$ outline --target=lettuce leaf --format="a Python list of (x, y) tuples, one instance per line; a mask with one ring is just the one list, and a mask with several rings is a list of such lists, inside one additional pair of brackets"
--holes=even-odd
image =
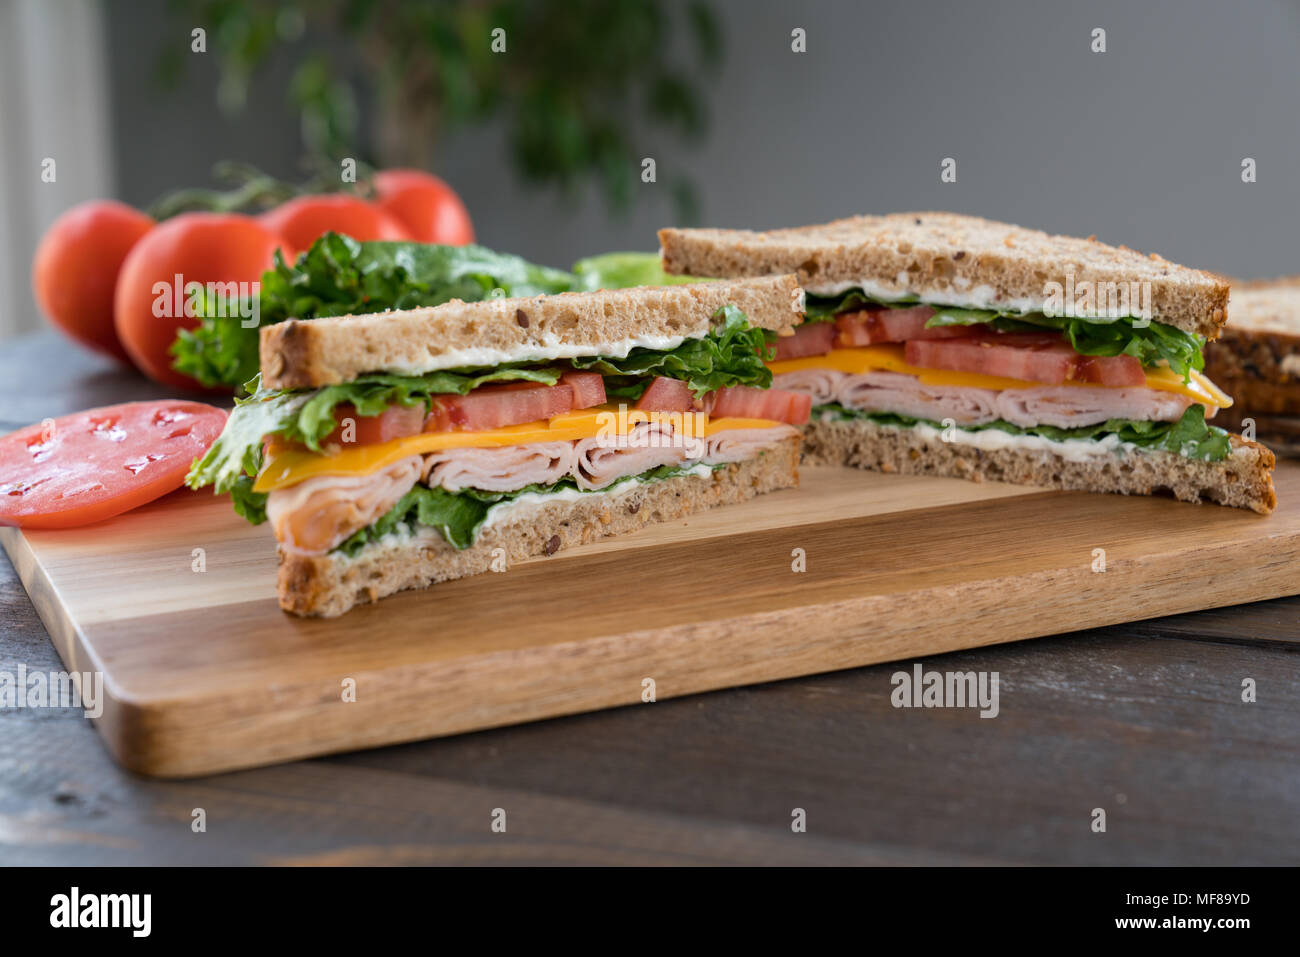
[(584, 291), (691, 283), (704, 281), (695, 277), (666, 274), (663, 270), (660, 257), (657, 253), (616, 252), (584, 259), (575, 263), (572, 270), (577, 278), (574, 291)]
[[(1094, 425), (1068, 429), (1042, 425), (1023, 428), (1001, 420), (981, 425), (958, 426), (964, 431), (995, 429), (1012, 434), (1036, 435), (1054, 441), (1100, 439), (1111, 434), (1117, 435), (1121, 441), (1145, 448), (1167, 450), (1195, 460), (1221, 461), (1231, 453), (1229, 432), (1205, 422), (1203, 406), (1193, 403), (1177, 422), (1113, 419)], [(896, 414), (850, 410), (836, 403), (813, 407), (814, 420), (824, 413), (843, 420), (864, 419), (883, 425), (904, 428), (923, 423), (941, 431), (944, 427), (943, 423)]]
[[(526, 296), (564, 292), (573, 287), (573, 275), (479, 246), (456, 246), (395, 242), (358, 242), (346, 236), (328, 232), (289, 266), (277, 252), (274, 268), (263, 274), (259, 294), (259, 325), (274, 324), (290, 318), (305, 319), (438, 305), (455, 298), (475, 302), (493, 295)], [(218, 317), (214, 308), (206, 306), (197, 329), (180, 332), (171, 349), (177, 369), (211, 388), (224, 385), (236, 388), (257, 374), (258, 328), (243, 328), (239, 316)]]
[[(547, 494), (566, 490), (581, 491), (585, 494), (599, 494), (602, 490), (580, 490), (570, 478), (550, 485), (535, 484), (509, 492), (496, 492), (468, 489), (453, 493), (444, 489), (416, 485), (391, 510), (370, 526), (355, 533), (336, 548), (352, 557), (367, 544), (394, 531), (402, 524), (412, 528), (419, 525), (435, 528), (446, 541), (458, 549), (468, 548), (475, 542), (479, 530), (494, 506), (530, 493)], [(641, 483), (657, 481), (688, 473), (689, 469), (673, 466), (661, 466), (632, 478)]]
[(833, 296), (820, 296), (809, 293), (805, 294), (805, 322), (831, 321), (837, 313), (859, 309), (871, 305), (902, 308), (920, 303), (917, 297), (903, 297), (895, 299), (888, 299), (872, 296), (860, 289), (851, 289)]
[(685, 380), (697, 398), (714, 389), (738, 385), (766, 388), (771, 384), (771, 373), (763, 361), (775, 357), (775, 334), (750, 325), (746, 316), (737, 306), (725, 305), (714, 316), (721, 315), (723, 320), (707, 337), (686, 340), (672, 350), (661, 351), (635, 347), (625, 358), (581, 357), (570, 360), (575, 368), (600, 372), (613, 380), (606, 383), (607, 395), (623, 399), (638, 398), (652, 376), (662, 376)]

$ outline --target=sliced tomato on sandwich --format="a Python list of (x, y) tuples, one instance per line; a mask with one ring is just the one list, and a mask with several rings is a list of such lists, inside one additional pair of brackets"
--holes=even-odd
[(396, 404), (390, 406), (377, 416), (360, 416), (349, 402), (336, 406), (334, 414), (338, 427), (321, 441), (321, 445), (366, 445), (383, 443), (395, 439), (418, 434), (422, 431), (425, 419), (425, 408), (422, 401), (412, 406)]
[(528, 382), (481, 386), (463, 396), (443, 395), (434, 397), (423, 431), (483, 431), (548, 419), (573, 409), (574, 393), (569, 385), (546, 386)]
[(775, 346), (776, 351), (775, 360), (781, 360), (828, 354), (834, 348), (837, 332), (836, 325), (831, 322), (803, 323), (795, 329), (794, 335), (777, 339)]
[(1131, 356), (1096, 357), (1080, 355), (1059, 333), (981, 333), (957, 339), (908, 341), (905, 345), (905, 358), (908, 364), (920, 367), (968, 372), (1058, 386), (1072, 380), (1115, 386), (1141, 386), (1146, 380), (1140, 362)]
[(860, 347), (882, 343), (902, 342), (912, 340), (944, 339), (965, 337), (971, 334), (967, 326), (941, 326), (927, 329), (926, 324), (935, 312), (929, 305), (905, 309), (867, 309), (841, 314), (835, 319), (836, 339), (835, 344), (840, 347)]
[(811, 395), (778, 389), (761, 389), (743, 386), (734, 386), (717, 390), (710, 394), (712, 405), (710, 414), (714, 418), (731, 417), (764, 419), (796, 425), (808, 423), (811, 409)]
[(571, 371), (561, 376), (560, 385), (570, 387), (573, 392), (573, 409), (585, 409), (604, 404), (607, 400), (603, 376), (598, 373)]
[(666, 377), (655, 377), (635, 405), (637, 410), (669, 412), (689, 412), (695, 408), (694, 394), (685, 381)]
[(1104, 356), (1080, 356), (1074, 374), (1076, 380), (1090, 382), (1108, 386), (1142, 387), (1146, 385), (1146, 376), (1142, 364), (1137, 358), (1128, 355)]

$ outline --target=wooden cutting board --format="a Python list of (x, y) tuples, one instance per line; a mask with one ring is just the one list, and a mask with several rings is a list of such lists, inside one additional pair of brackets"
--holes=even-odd
[[(845, 469), (803, 469), (803, 487), (472, 578), (397, 596), (333, 620), (300, 620), (279, 612), (275, 597), (276, 560), (270, 531), (238, 520), (225, 500), (183, 491), (99, 526), (64, 532), (0, 531), (2, 540), (69, 671), (103, 671), (107, 700), (98, 727), (115, 756), (128, 768), (154, 775), (187, 776), (437, 736), (619, 705), (642, 704), (644, 681), (652, 678), (657, 699), (1183, 612), (1300, 593), (1300, 463), (1282, 463), (1275, 474), (1281, 507), (1271, 516), (1167, 500), (1052, 492), (1002, 485), (884, 475)], [(800, 549), (807, 570), (794, 571)]]

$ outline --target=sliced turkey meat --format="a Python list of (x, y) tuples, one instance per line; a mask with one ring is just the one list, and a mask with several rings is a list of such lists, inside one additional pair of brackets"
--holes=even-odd
[(321, 476), (269, 493), (266, 506), (267, 515), (278, 541), (289, 551), (311, 554), (324, 553), (334, 548), (355, 532), (372, 524), (392, 508), (415, 484), (422, 472), (422, 456), (414, 455), (402, 459), (376, 473), (353, 476)]
[(556, 441), (514, 446), (486, 448), (456, 448), (433, 453), (425, 458), (425, 484), (455, 492), (470, 488), (492, 491), (511, 491), (532, 484), (552, 484), (573, 472), (575, 461), (575, 450), (573, 441)]
[(607, 437), (599, 436), (578, 440), (575, 444), (574, 480), (584, 490), (602, 489), (621, 478), (642, 473), (664, 465), (676, 466), (688, 461), (688, 453), (697, 453), (689, 457), (697, 460), (703, 453), (704, 440), (676, 435), (670, 424), (661, 422), (643, 422), (636, 425), (626, 434), (613, 441)]
[(914, 376), (902, 373), (875, 371), (864, 374), (847, 376), (841, 382), (835, 399), (846, 408), (859, 411), (887, 412), (936, 421), (950, 418), (958, 424), (985, 424), (998, 418), (996, 407), (998, 393), (992, 390), (968, 387), (924, 385)]
[(782, 425), (765, 428), (724, 430), (708, 437), (703, 462), (709, 465), (749, 460), (778, 443), (798, 434), (798, 430), (793, 426)]
[(832, 369), (822, 368), (820, 369), (807, 369), (779, 374), (773, 376), (772, 387), (810, 395), (813, 406), (834, 402), (840, 386), (845, 379), (850, 377), (848, 373)]
[[(1177, 421), (1194, 401), (1191, 397), (1176, 393), (1139, 387), (1131, 388), (1046, 386), (1040, 388), (1004, 390), (996, 394), (998, 417), (1015, 425), (1026, 427), (1038, 425), (1072, 428), (1102, 423), (1109, 419), (1127, 419), (1147, 421)], [(1207, 417), (1213, 414), (1214, 409), (1207, 409)]]

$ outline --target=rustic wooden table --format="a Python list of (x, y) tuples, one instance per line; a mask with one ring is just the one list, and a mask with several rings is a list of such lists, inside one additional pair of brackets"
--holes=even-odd
[[(183, 782), (148, 781), (117, 768), (80, 711), (0, 709), (0, 864), (276, 863), (783, 863), (1300, 864), (1300, 604), (1297, 597), (959, 653), (925, 662), (928, 669), (998, 671), (1001, 685), (1000, 715), (989, 721), (959, 709), (895, 709), (890, 703), (893, 664), (425, 742)], [(168, 393), (47, 333), (0, 344), (0, 432), (76, 409)], [(9, 561), (0, 554), (0, 671), (61, 669), (61, 665)], [(1244, 678), (1256, 679), (1258, 702), (1241, 701)], [(1106, 832), (1092, 831), (1093, 808), (1106, 809)], [(795, 808), (806, 811), (806, 833), (791, 831)], [(506, 810), (506, 833), (491, 830), (496, 808)], [(198, 808), (204, 810), (206, 832), (191, 829)]]

